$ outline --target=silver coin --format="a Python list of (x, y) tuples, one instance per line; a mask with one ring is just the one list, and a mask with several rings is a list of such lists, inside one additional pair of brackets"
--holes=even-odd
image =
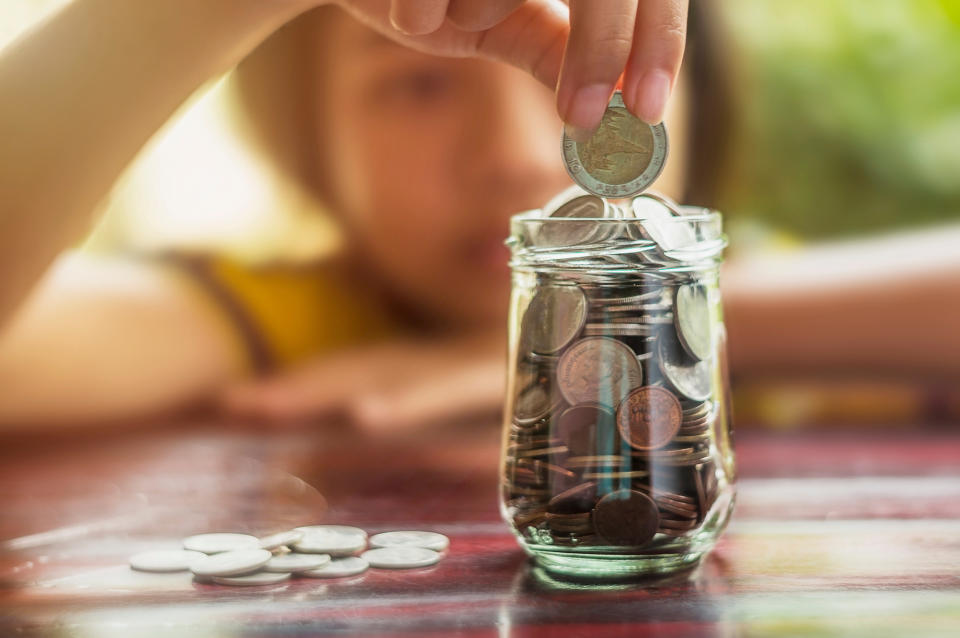
[(562, 144), (564, 163), (569, 174), (574, 181), (588, 191), (602, 197), (615, 198), (629, 197), (644, 190), (654, 182), (663, 170), (668, 152), (668, 141), (665, 127), (662, 123), (655, 126), (650, 126), (630, 113), (624, 105), (621, 91), (613, 94), (597, 132), (586, 142), (576, 142), (564, 134)]
[(358, 527), (342, 525), (310, 525), (296, 527), (293, 531), (298, 531), (305, 534), (324, 533), (332, 532), (347, 535), (359, 536), (366, 539), (368, 535), (366, 531)]
[(679, 287), (676, 294), (674, 314), (677, 334), (681, 343), (687, 352), (695, 359), (702, 360), (708, 359), (712, 356), (713, 348), (713, 324), (710, 312), (707, 289), (703, 286), (698, 284), (687, 284)]
[(260, 538), (260, 546), (262, 549), (273, 550), (294, 544), (302, 538), (304, 534), (302, 531), (294, 530), (289, 530)]
[(559, 389), (569, 404), (595, 402), (614, 407), (634, 388), (642, 385), (643, 376), (641, 367), (633, 350), (623, 342), (604, 337), (588, 337), (576, 342), (561, 356), (557, 370), (557, 378)]
[(330, 562), (331, 558), (328, 554), (308, 554), (296, 552), (292, 552), (287, 554), (275, 555), (262, 569), (267, 572), (291, 573), (300, 572), (320, 568)]
[(302, 539), (293, 545), (292, 550), (303, 553), (326, 554), (333, 556), (344, 556), (353, 554), (366, 548), (367, 544), (366, 534), (363, 530), (351, 531), (358, 528), (344, 528), (340, 526), (313, 526)]
[(661, 372), (674, 389), (689, 399), (697, 401), (704, 401), (710, 398), (712, 390), (712, 371), (709, 361), (700, 361), (690, 365), (683, 363), (674, 349), (666, 346), (666, 341), (660, 341), (658, 348), (659, 361)]
[(225, 576), (212, 578), (213, 582), (218, 584), (232, 586), (254, 586), (271, 585), (280, 583), (290, 579), (291, 573), (281, 573), (259, 572), (253, 574), (229, 577)]
[(586, 194), (567, 202), (551, 213), (539, 226), (535, 241), (538, 247), (565, 247), (596, 243), (601, 238), (600, 225), (594, 221), (568, 221), (572, 219), (585, 219), (590, 220), (601, 219), (606, 216), (607, 208), (605, 202), (595, 195)]
[(157, 572), (169, 572), (188, 571), (191, 563), (207, 555), (200, 552), (185, 550), (156, 550), (138, 553), (130, 557), (129, 562), (131, 568), (138, 571)]
[(571, 285), (544, 286), (535, 293), (528, 306), (521, 323), (521, 346), (524, 353), (533, 352), (543, 355), (558, 353), (578, 335), (584, 324), (588, 310), (587, 298), (578, 286)]
[(560, 397), (552, 398), (549, 385), (539, 366), (522, 361), (517, 367), (517, 374), (515, 382), (516, 396), (513, 407), (513, 420), (519, 427), (528, 427), (534, 425), (550, 414), (552, 409)]
[(183, 549), (211, 554), (241, 549), (260, 548), (260, 540), (256, 537), (251, 535), (234, 533), (209, 533), (190, 536), (182, 540)]
[(321, 568), (307, 571), (297, 574), (302, 577), (321, 578), (337, 578), (358, 575), (368, 570), (369, 564), (364, 558), (357, 556), (350, 556), (341, 558), (333, 559)]
[(449, 546), (449, 538), (444, 535), (435, 532), (421, 531), (392, 531), (374, 535), (370, 539), (370, 547), (385, 547), (406, 546), (426, 548), (439, 552), (445, 551)]
[(274, 556), (267, 550), (257, 548), (255, 549), (240, 549), (204, 556), (190, 563), (190, 569), (194, 574), (203, 577), (240, 575), (255, 571), (267, 564)]
[(692, 225), (685, 220), (659, 198), (653, 197), (646, 194), (634, 198), (630, 207), (635, 217), (639, 221), (641, 232), (653, 241), (666, 253), (695, 246), (697, 242), (696, 234)]
[(441, 556), (438, 552), (425, 548), (405, 546), (397, 546), (372, 549), (365, 552), (361, 555), (373, 568), (402, 569), (425, 567), (435, 564), (440, 560)]

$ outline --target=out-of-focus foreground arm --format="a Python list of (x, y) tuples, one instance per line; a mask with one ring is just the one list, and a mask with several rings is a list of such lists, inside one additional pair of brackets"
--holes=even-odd
[(137, 151), (189, 95), (209, 79), (226, 70), (278, 26), (317, 2), (306, 0), (76, 0), (0, 54), (0, 298), (0, 326), (62, 249), (83, 236), (96, 206)]
[(153, 263), (76, 254), (60, 257), (4, 329), (0, 331), (0, 431), (32, 430), (40, 426), (72, 427), (146, 417), (172, 410), (208, 396), (232, 379), (237, 379), (247, 366), (244, 346), (228, 319), (185, 274)]
[(739, 377), (847, 375), (911, 378), (960, 379), (960, 227), (948, 227), (864, 240), (823, 244), (780, 255), (760, 255), (729, 262), (722, 279), (732, 372)]

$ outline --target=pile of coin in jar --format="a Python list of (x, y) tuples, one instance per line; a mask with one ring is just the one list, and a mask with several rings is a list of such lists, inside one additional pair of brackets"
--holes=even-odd
[(534, 544), (644, 546), (693, 533), (704, 521), (717, 497), (726, 440), (713, 434), (723, 406), (716, 380), (720, 324), (713, 296), (716, 282), (697, 269), (678, 266), (697, 262), (698, 255), (722, 248), (699, 236), (697, 225), (684, 223), (685, 211), (666, 198), (645, 193), (629, 201), (611, 202), (575, 187), (557, 198), (540, 213), (544, 219), (566, 219), (563, 224), (544, 224), (527, 239), (526, 259), (536, 273), (519, 326), (504, 465), (503, 503), (510, 520), (527, 541)]

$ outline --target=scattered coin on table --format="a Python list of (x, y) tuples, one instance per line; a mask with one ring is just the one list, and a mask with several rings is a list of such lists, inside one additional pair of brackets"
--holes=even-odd
[(199, 552), (187, 550), (153, 550), (136, 554), (130, 557), (129, 561), (131, 568), (139, 571), (158, 572), (167, 572), (188, 571), (192, 562), (207, 555)]
[(320, 568), (298, 573), (299, 576), (304, 576), (314, 578), (339, 578), (357, 575), (366, 571), (370, 565), (364, 558), (356, 556), (331, 559), (327, 564)]
[[(368, 551), (368, 535), (366, 531), (357, 527), (338, 525), (311, 525), (275, 533), (259, 538), (248, 534), (226, 533), (201, 534), (187, 537), (180, 543), (186, 547), (203, 547), (207, 552), (188, 550), (154, 550), (142, 552), (129, 557), (130, 569), (147, 572), (166, 572), (191, 571), (198, 582), (235, 586), (275, 585), (293, 578), (337, 579), (361, 574), (371, 567), (395, 570), (430, 566), (438, 562), (449, 545), (449, 537), (432, 531), (404, 530), (379, 533), (369, 539), (372, 549)], [(331, 552), (339, 555), (331, 558)]]
[(371, 549), (363, 553), (361, 557), (367, 561), (371, 567), (390, 569), (409, 569), (429, 566), (438, 562), (441, 558), (441, 554), (433, 550), (419, 547), (405, 546), (394, 546)]
[(252, 574), (231, 577), (227, 576), (211, 577), (212, 582), (223, 585), (236, 586), (255, 586), (272, 585), (289, 580), (292, 577), (290, 573), (257, 572)]
[(275, 555), (266, 563), (262, 570), (269, 572), (290, 573), (301, 572), (320, 568), (330, 562), (331, 558), (328, 554), (306, 554), (294, 552)]
[(260, 541), (257, 537), (246, 534), (230, 533), (208, 533), (195, 535), (185, 538), (182, 543), (184, 549), (210, 554), (234, 550), (260, 547)]
[(375, 548), (382, 547), (409, 546), (430, 549), (439, 552), (445, 551), (449, 545), (449, 538), (441, 534), (433, 532), (411, 531), (394, 531), (377, 534), (370, 538), (370, 545)]
[(265, 566), (271, 559), (273, 555), (267, 550), (257, 548), (233, 550), (204, 556), (190, 563), (190, 569), (195, 575), (203, 577), (240, 575), (254, 572)]

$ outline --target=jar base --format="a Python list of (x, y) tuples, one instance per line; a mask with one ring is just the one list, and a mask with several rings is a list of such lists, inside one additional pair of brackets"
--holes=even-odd
[(604, 581), (638, 579), (646, 577), (667, 575), (693, 569), (697, 566), (708, 550), (689, 551), (681, 553), (669, 553), (646, 555), (611, 555), (595, 554), (572, 551), (557, 551), (540, 547), (534, 548), (526, 547), (536, 564), (555, 576), (580, 580)]

